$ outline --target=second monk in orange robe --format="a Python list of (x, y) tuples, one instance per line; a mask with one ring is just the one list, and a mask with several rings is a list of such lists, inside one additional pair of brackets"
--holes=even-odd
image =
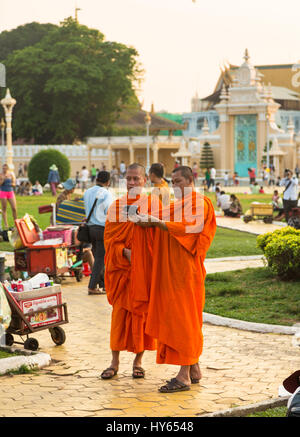
[(191, 382), (199, 382), (201, 373), (198, 361), (203, 349), (202, 319), (205, 297), (205, 291), (204, 284), (206, 272), (204, 266), (204, 259), (215, 234), (216, 228), (216, 223), (213, 205), (208, 198), (194, 191), (192, 170), (188, 167), (182, 166), (173, 170), (172, 179), (175, 195), (179, 200), (171, 204), (170, 210), (163, 209), (163, 220), (155, 219), (141, 215), (139, 225), (145, 227), (154, 226), (155, 232), (153, 252), (152, 276), (150, 298), (146, 328), (146, 333), (158, 340), (157, 355), (157, 364), (172, 364), (181, 366), (178, 375), (158, 390), (168, 393), (190, 389)]

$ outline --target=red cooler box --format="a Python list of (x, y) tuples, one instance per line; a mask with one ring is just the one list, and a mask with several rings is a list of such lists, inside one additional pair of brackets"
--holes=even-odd
[(17, 249), (14, 251), (15, 261), (15, 269), (19, 271), (27, 271), (30, 276), (34, 275), (38, 273), (45, 273), (51, 276), (56, 276), (68, 271), (68, 253), (66, 243), (51, 245), (34, 245), (35, 242), (39, 241), (39, 237), (38, 233), (30, 219), (22, 219), (16, 219), (15, 223), (24, 247), (23, 249)]

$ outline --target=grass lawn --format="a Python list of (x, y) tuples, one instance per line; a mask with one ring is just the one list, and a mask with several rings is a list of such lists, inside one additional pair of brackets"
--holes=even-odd
[[(45, 194), (41, 196), (16, 196), (17, 204), (17, 210), (18, 218), (22, 217), (27, 213), (33, 216), (36, 220), (41, 228), (44, 229), (50, 225), (50, 219), (51, 213), (39, 214), (38, 210), (39, 206), (46, 205), (53, 203), (55, 198), (50, 194)], [(13, 251), (12, 246), (7, 242), (0, 242), (0, 251)], [(8, 223), (10, 227), (14, 227), (14, 222), (12, 216), (10, 207), (8, 204), (7, 211)], [(1, 226), (4, 226), (3, 221)]]
[[(261, 250), (256, 247), (256, 236), (250, 234), (219, 228), (217, 228), (216, 236), (208, 252), (207, 257), (210, 258), (215, 258), (233, 256), (251, 255), (262, 254)], [(27, 196), (25, 197), (17, 196), (18, 217), (23, 217), (27, 212), (35, 218), (42, 229), (45, 229), (50, 223), (50, 213), (42, 214), (38, 214), (38, 206), (50, 204), (55, 199), (49, 194), (45, 194), (42, 196)], [(13, 251), (12, 246), (7, 242), (0, 242), (0, 251)], [(8, 207), (8, 216), (9, 226), (13, 226), (13, 219), (12, 219), (10, 207)], [(209, 193), (209, 197), (214, 197), (214, 193)]]
[(287, 409), (287, 407), (277, 407), (275, 408), (271, 408), (264, 411), (260, 411), (247, 416), (248, 417), (286, 417)]
[[(249, 194), (235, 193), (241, 204), (244, 213), (249, 209), (252, 202), (269, 203), (272, 201), (272, 194)], [(207, 191), (205, 194), (212, 202), (215, 208), (216, 208), (216, 198), (215, 193), (211, 192), (207, 193)], [(229, 186), (227, 191), (226, 189), (226, 194), (231, 194)], [(247, 187), (245, 187), (245, 192), (247, 189)]]
[(228, 229), (220, 228), (218, 226), (215, 237), (210, 248), (207, 253), (207, 258), (219, 258), (235, 256), (262, 255), (262, 251), (256, 247), (256, 236), (252, 234)]
[(300, 321), (300, 281), (281, 281), (272, 274), (268, 268), (248, 268), (246, 269), (212, 274), (208, 274), (206, 278), (206, 299), (204, 311), (210, 313), (226, 317), (252, 322), (285, 325), (290, 326)]
[(14, 356), (17, 354), (7, 352), (3, 350), (0, 349), (0, 359), (5, 358), (12, 357), (10, 356)]

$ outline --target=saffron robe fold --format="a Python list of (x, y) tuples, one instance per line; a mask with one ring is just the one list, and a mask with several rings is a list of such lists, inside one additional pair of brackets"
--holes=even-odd
[(202, 317), (205, 299), (205, 289), (204, 284), (206, 272), (204, 266), (204, 260), (208, 249), (213, 239), (216, 229), (216, 222), (213, 205), (209, 199), (198, 193), (192, 192), (185, 196), (183, 200), (172, 203), (170, 213), (166, 210), (161, 211), (165, 220), (168, 231), (155, 228), (153, 247), (153, 259), (150, 298), (146, 328), (146, 333), (158, 340), (157, 353), (157, 363), (184, 365), (191, 365), (197, 363), (203, 350)]
[[(116, 351), (126, 350), (135, 353), (139, 353), (145, 350), (156, 350), (156, 341), (145, 333), (145, 325), (147, 316), (151, 279), (152, 257), (152, 249), (154, 229), (143, 229), (124, 219), (122, 212), (127, 205), (137, 205), (142, 213), (148, 213), (151, 209), (151, 199), (153, 204), (153, 199), (145, 195), (138, 196), (132, 200), (127, 195), (113, 203), (109, 209), (104, 235), (105, 255), (105, 284), (108, 301), (113, 307), (111, 322), (111, 329), (110, 344), (111, 350)], [(131, 263), (126, 259), (123, 254), (123, 248), (131, 249)]]

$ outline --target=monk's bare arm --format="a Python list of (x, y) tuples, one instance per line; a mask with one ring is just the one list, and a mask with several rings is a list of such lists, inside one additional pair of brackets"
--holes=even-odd
[(131, 264), (131, 250), (126, 248), (123, 248), (123, 255)]
[(142, 227), (157, 227), (161, 229), (161, 230), (168, 231), (168, 229), (164, 221), (160, 220), (156, 217), (155, 217), (148, 215), (136, 215), (134, 219), (130, 220), (132, 221), (136, 224)]
[(160, 221), (154, 223), (154, 226), (158, 227), (160, 229), (168, 232), (168, 228), (165, 223), (166, 222), (161, 221), (163, 220), (158, 220)]

